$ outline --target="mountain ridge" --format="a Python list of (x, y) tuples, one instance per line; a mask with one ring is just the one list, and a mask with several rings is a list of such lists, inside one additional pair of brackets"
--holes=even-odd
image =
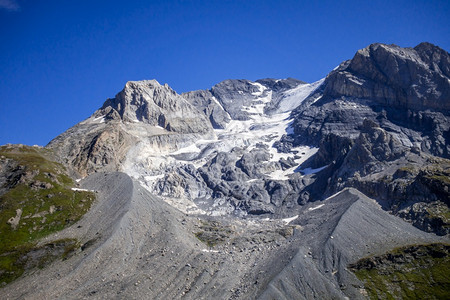
[[(450, 126), (448, 106), (450, 80), (446, 76), (450, 58), (447, 52), (429, 43), (423, 43), (411, 49), (377, 43), (357, 51), (354, 57), (334, 69), (325, 79), (309, 84), (295, 79), (225, 80), (207, 90), (192, 91), (179, 95), (166, 84), (162, 86), (156, 80), (131, 82), (113, 99), (109, 99), (89, 118), (81, 123), (81, 137), (90, 136), (83, 145), (73, 147), (81, 139), (72, 133), (49, 143), (49, 149), (64, 149), (61, 156), (69, 158), (82, 176), (101, 170), (124, 171), (141, 182), (150, 190), (169, 199), (181, 199), (184, 204), (195, 210), (198, 205), (205, 207), (221, 207), (215, 213), (241, 213), (274, 214), (290, 207), (321, 199), (345, 186), (361, 188), (372, 196), (380, 200), (391, 198), (394, 204), (389, 205), (395, 212), (400, 196), (387, 196), (385, 191), (368, 191), (367, 181), (394, 175), (392, 171), (380, 172), (384, 168), (390, 171), (393, 164), (406, 165), (405, 157), (417, 161), (418, 166), (428, 160), (427, 155), (450, 158)], [(322, 171), (323, 177), (316, 171), (307, 175), (309, 169)], [(422, 192), (424, 203), (428, 203), (426, 193)], [(367, 137), (374, 134), (378, 136), (368, 141)], [(358, 159), (349, 158), (357, 152)], [(418, 93), (418, 87), (427, 93)], [(386, 189), (380, 182), (379, 188)], [(405, 94), (410, 100), (404, 101)]]
[[(414, 243), (449, 243), (450, 155), (450, 55), (444, 50), (427, 42), (410, 49), (377, 43), (357, 51), (353, 58), (344, 62), (322, 79), (313, 83), (306, 83), (296, 79), (225, 80), (208, 89), (178, 94), (166, 84), (162, 85), (155, 80), (131, 81), (113, 98), (109, 99), (89, 117), (52, 140), (46, 147), (55, 154), (84, 189), (98, 190), (98, 201), (80, 222), (56, 234), (80, 240), (83, 244), (67, 262), (58, 262), (39, 272), (22, 278), (0, 290), (8, 298), (58, 297), (89, 298), (117, 297), (188, 298), (288, 298), (309, 299), (314, 298), (363, 299), (366, 295), (362, 284), (347, 266), (368, 255), (381, 255), (387, 251)], [(51, 279), (58, 279), (56, 288), (41, 289)], [(115, 261), (114, 266), (108, 266), (107, 261)]]

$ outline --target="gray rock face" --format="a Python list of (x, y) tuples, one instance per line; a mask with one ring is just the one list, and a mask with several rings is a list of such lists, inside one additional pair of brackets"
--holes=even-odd
[(135, 138), (127, 133), (124, 127), (120, 126), (120, 120), (113, 119), (106, 123), (98, 124), (80, 123), (71, 128), (50, 142), (47, 147), (53, 149), (63, 160), (70, 167), (81, 176), (85, 176), (90, 173), (101, 170), (108, 171), (115, 171), (120, 169), (121, 164), (125, 159), (128, 150), (131, 145), (136, 142)]
[(267, 78), (265, 79), (261, 79), (256, 81), (256, 82), (261, 84), (272, 90), (273, 92), (278, 93), (292, 89), (296, 87), (301, 84), (306, 84), (306, 82), (294, 78), (280, 79)]
[(47, 147), (54, 149), (65, 161), (69, 165), (82, 176), (98, 171), (114, 171), (121, 170), (131, 147), (143, 140), (156, 147), (170, 147), (176, 149), (191, 139), (202, 137), (209, 137), (213, 135), (211, 125), (200, 112), (182, 97), (166, 85), (162, 86), (155, 80), (135, 82), (128, 82), (123, 90), (112, 99), (108, 99), (101, 108), (94, 113), (91, 117), (71, 128), (50, 142)]
[[(361, 176), (365, 176), (369, 174), (381, 172), (384, 164), (388, 164), (392, 161), (404, 157), (408, 149), (399, 142), (399, 141), (382, 129), (375, 122), (365, 119), (360, 134), (355, 143), (346, 156), (343, 162), (343, 166), (348, 170), (357, 170)], [(344, 174), (337, 174), (342, 176)]]
[(403, 144), (418, 146), (423, 151), (437, 156), (450, 157), (449, 145), (450, 125), (450, 80), (448, 73), (450, 62), (449, 54), (440, 48), (427, 43), (423, 43), (414, 48), (403, 48), (393, 45), (374, 44), (357, 52), (352, 60), (346, 61), (328, 75), (320, 90), (304, 101), (305, 105), (301, 106), (294, 111), (295, 120), (294, 127), (299, 142), (317, 144), (326, 135), (332, 133), (353, 138), (358, 137), (360, 127), (364, 119), (371, 119), (381, 124), (383, 128), (394, 133)]
[(110, 113), (111, 109), (116, 110), (123, 122), (142, 122), (154, 126), (159, 126), (171, 132), (184, 133), (208, 133), (211, 129), (210, 124), (200, 115), (198, 110), (174, 91), (167, 85), (162, 86), (155, 80), (149, 80), (145, 81), (128, 82), (123, 90), (112, 99), (108, 99), (101, 108), (93, 116), (102, 116)]
[(18, 165), (18, 163), (11, 159), (4, 157), (0, 157), (0, 196), (7, 192), (8, 190), (22, 180), (28, 178), (32, 174), (27, 174), (25, 168)]
[(343, 145), (340, 152), (332, 151), (319, 151), (318, 155), (312, 163), (328, 163), (331, 173), (325, 175), (328, 180), (319, 185), (319, 189), (326, 190), (325, 195), (331, 195), (347, 187), (354, 187), (365, 194), (378, 200), (383, 204), (384, 208), (412, 223), (423, 230), (443, 235), (448, 235), (449, 221), (444, 212), (448, 210), (450, 196), (448, 179), (450, 164), (448, 160), (430, 156), (404, 146), (391, 134), (382, 129), (374, 122), (366, 120), (358, 138), (351, 142), (331, 136), (322, 142), (333, 150)]
[(199, 171), (204, 181), (211, 192), (210, 196), (218, 203), (221, 202), (231, 204), (231, 211), (235, 210), (257, 215), (262, 214), (273, 214), (279, 208), (288, 206), (292, 207), (297, 205), (298, 193), (304, 183), (295, 176), (286, 181), (274, 180), (264, 175), (269, 171), (277, 170), (281, 168), (280, 163), (276, 162), (270, 162), (270, 156), (266, 149), (255, 149), (243, 154), (243, 150), (236, 149), (230, 153), (220, 152), (208, 163), (199, 169)]
[(181, 94), (187, 100), (195, 107), (201, 108), (202, 111), (209, 120), (214, 129), (224, 129), (231, 119), (230, 115), (225, 111), (218, 101), (209, 90), (199, 90)]
[(212, 87), (211, 92), (221, 104), (226, 111), (228, 112), (232, 119), (237, 120), (248, 120), (249, 116), (247, 112), (242, 110), (242, 106), (249, 106), (252, 104), (252, 100), (257, 98), (254, 94), (256, 94), (262, 91), (259, 86), (247, 80), (226, 80)]
[[(416, 175), (407, 178), (397, 176), (405, 169), (412, 168), (420, 171), (427, 164), (433, 166), (428, 172), (428, 178), (443, 172), (448, 161), (443, 158), (450, 158), (450, 81), (448, 75), (450, 66), (449, 55), (446, 51), (427, 43), (423, 43), (412, 49), (390, 45), (374, 44), (357, 52), (352, 60), (346, 61), (328, 75), (320, 89), (308, 98), (292, 113), (295, 118), (293, 125), (295, 134), (293, 145), (305, 143), (319, 145), (320, 149), (316, 155), (306, 162), (305, 166), (318, 167), (328, 165), (327, 170), (310, 190), (325, 190), (325, 196), (330, 195), (346, 187), (355, 187), (367, 195), (383, 202), (386, 208), (412, 222), (422, 229), (447, 235), (446, 224), (450, 221), (429, 213), (422, 207), (442, 207), (439, 201), (445, 203), (446, 195), (436, 195), (436, 188), (421, 184), (423, 176)], [(313, 198), (320, 197), (320, 193), (310, 193)], [(446, 185), (444, 180), (437, 185)], [(440, 161), (440, 165), (431, 161)], [(440, 221), (430, 221), (434, 218)]]
[(273, 79), (269, 78), (258, 80), (254, 82), (247, 80), (226, 80), (219, 83), (208, 90), (195, 91), (182, 94), (187, 100), (195, 106), (202, 108), (203, 112), (210, 120), (214, 128), (219, 129), (223, 129), (230, 120), (249, 120), (253, 112), (244, 109), (259, 104), (265, 104), (264, 108), (264, 112), (270, 114), (274, 113), (282, 101), (286, 96), (284, 93), (302, 85), (308, 85), (304, 82), (293, 78), (281, 79)]
[(364, 101), (355, 101), (347, 99), (336, 99), (336, 100), (323, 103), (318, 102), (317, 105), (312, 105), (302, 109), (299, 109), (293, 113), (295, 117), (293, 126), (297, 143), (306, 144), (319, 144), (321, 140), (330, 134), (335, 134), (353, 139), (359, 135), (359, 131), (364, 119), (376, 119), (377, 113)]
[(428, 43), (423, 43), (414, 48), (402, 48), (395, 45), (373, 44), (357, 52), (352, 60), (344, 63), (336, 70), (329, 74), (324, 92), (324, 98), (355, 97), (353, 98), (369, 99), (384, 106), (418, 110), (433, 109), (444, 111), (450, 110), (450, 85), (449, 76), (450, 56), (446, 51)]

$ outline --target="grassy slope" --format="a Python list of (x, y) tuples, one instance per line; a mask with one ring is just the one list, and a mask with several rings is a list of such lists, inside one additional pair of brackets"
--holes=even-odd
[(449, 255), (450, 245), (438, 244), (432, 244), (428, 245), (418, 245), (399, 248), (392, 251), (381, 256), (366, 258), (359, 261), (355, 264), (349, 267), (363, 283), (366, 291), (371, 299), (450, 299), (450, 260)]
[[(50, 150), (34, 147), (20, 146), (1, 146), (0, 151), (0, 162), (4, 163), (10, 161), (15, 167), (15, 176), (9, 179), (9, 190), (0, 196), (0, 284), (4, 285), (22, 275), (26, 270), (36, 266), (42, 267), (44, 263), (56, 258), (66, 256), (68, 252), (76, 246), (77, 242), (73, 240), (64, 240), (56, 241), (37, 248), (36, 243), (39, 239), (76, 222), (82, 215), (88, 211), (95, 197), (92, 192), (70, 190), (74, 185), (72, 179), (68, 176), (64, 167), (51, 159), (51, 154)], [(20, 220), (16, 226), (12, 225), (10, 219), (18, 216), (18, 210), (21, 210)]]

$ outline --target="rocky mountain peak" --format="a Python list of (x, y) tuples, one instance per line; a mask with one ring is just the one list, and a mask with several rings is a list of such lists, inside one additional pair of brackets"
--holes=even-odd
[(211, 130), (211, 127), (205, 119), (200, 121), (196, 118), (202, 119), (203, 116), (188, 101), (178, 94), (166, 84), (162, 85), (155, 80), (146, 80), (142, 81), (131, 81), (127, 82), (123, 90), (117, 94), (115, 98), (108, 99), (98, 111), (93, 116), (114, 116), (120, 116), (120, 119), (126, 122), (142, 122), (154, 126), (159, 126), (169, 131), (192, 133), (205, 133)]
[(450, 56), (448, 52), (444, 50), (439, 47), (427, 42), (423, 42), (413, 48), (415, 49), (423, 61), (427, 63), (433, 71), (440, 73), (444, 76), (450, 77)]
[(382, 105), (393, 107), (417, 110), (430, 109), (447, 112), (450, 108), (450, 80), (449, 75), (450, 61), (448, 52), (438, 47), (428, 43), (423, 43), (414, 48), (403, 48), (396, 45), (388, 45), (377, 43), (357, 51), (353, 59), (343, 64), (328, 76), (325, 83), (324, 95), (325, 99), (334, 99), (342, 96), (363, 99), (368, 99)]
[(200, 137), (209, 138), (214, 136), (211, 124), (206, 117), (184, 98), (178, 94), (166, 84), (162, 85), (155, 80), (146, 80), (144, 81), (128, 81), (122, 91), (113, 98), (106, 100), (102, 107), (86, 120), (76, 125), (50, 142), (47, 147), (54, 149), (74, 167), (75, 171), (84, 176), (93, 172), (101, 171), (121, 170), (124, 162), (130, 149), (140, 143), (145, 144), (143, 147), (151, 148), (146, 144), (150, 143), (154, 149), (177, 149), (181, 147), (191, 139)]

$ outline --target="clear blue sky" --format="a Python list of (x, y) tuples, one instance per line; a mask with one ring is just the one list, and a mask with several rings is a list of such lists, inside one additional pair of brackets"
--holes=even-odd
[(116, 96), (128, 80), (156, 79), (161, 83), (167, 83), (178, 92), (209, 88), (220, 81), (231, 78), (243, 78), (253, 80), (266, 77), (279, 78), (294, 77), (311, 83), (323, 77), (343, 60), (352, 58), (357, 50), (375, 42), (393, 43), (406, 47), (413, 47), (425, 40), (450, 51), (450, 1), (341, 1), (226, 1), (179, 1), (163, 0), (159, 1), (9, 0), (0, 0), (0, 144), (17, 143), (45, 145), (53, 138), (75, 124), (90, 116), (107, 98)]

